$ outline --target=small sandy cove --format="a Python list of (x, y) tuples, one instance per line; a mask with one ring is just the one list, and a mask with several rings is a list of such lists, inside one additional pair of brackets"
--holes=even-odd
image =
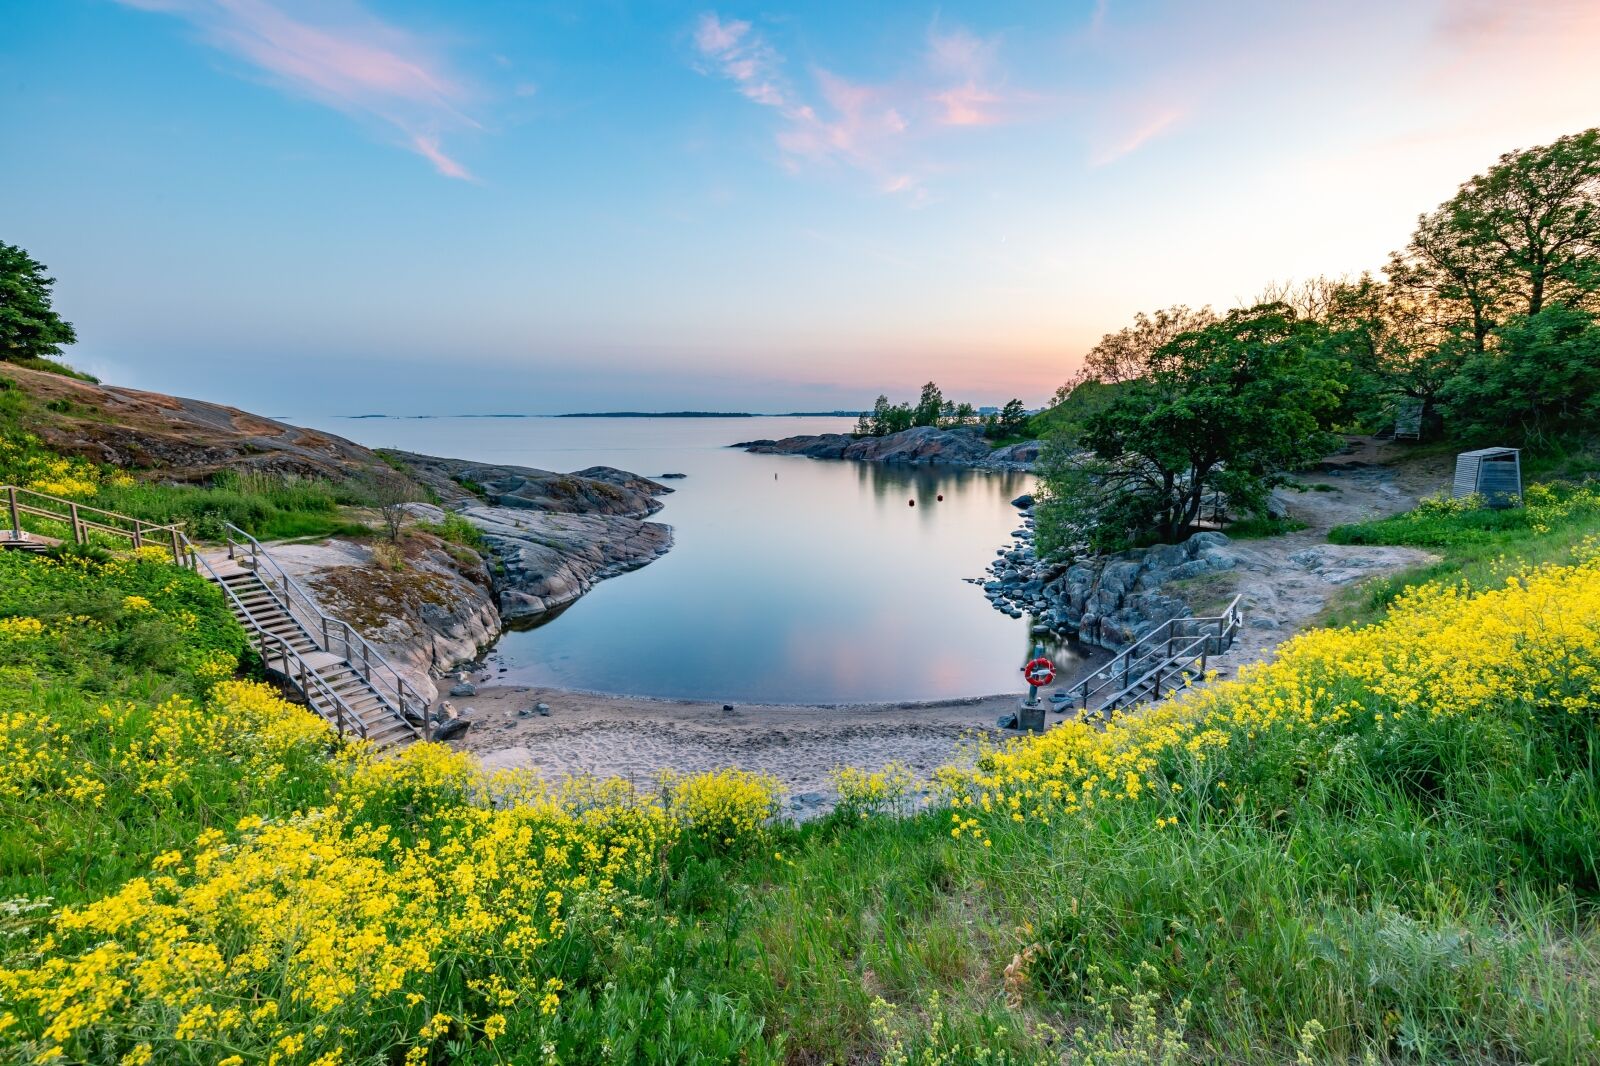
[[(997, 718), (1014, 710), (1023, 686), (1015, 694), (930, 702), (883, 703), (852, 706), (738, 705), (726, 712), (721, 703), (661, 700), (498, 684), (497, 656), (470, 676), (479, 685), (476, 695), (451, 700), (460, 709), (471, 708), (472, 729), (454, 745), (477, 754), (486, 767), (525, 767), (553, 779), (572, 773), (618, 776), (648, 785), (664, 769), (692, 772), (732, 767), (772, 774), (788, 788), (791, 811), (803, 818), (831, 808), (835, 798), (828, 773), (841, 765), (873, 770), (897, 761), (924, 778), (935, 768), (963, 758), (963, 739), (978, 733), (1015, 735), (995, 728)], [(1212, 662), (1220, 676), (1231, 677), (1246, 664), (1271, 657), (1278, 643), (1310, 624), (1342, 586), (1433, 560), (1427, 553), (1405, 548), (1328, 545), (1330, 527), (1409, 509), (1420, 496), (1446, 483), (1449, 469), (1441, 462), (1394, 464), (1394, 446), (1361, 439), (1302, 480), (1322, 487), (1289, 496), (1289, 509), (1309, 527), (1300, 533), (1230, 545), (1241, 561), (1227, 581), (1241, 595), (1247, 624), (1231, 651)], [(1049, 707), (1048, 693), (1078, 678), (1066, 675), (1040, 693)], [(1050, 710), (1045, 721), (1053, 726), (1066, 718)], [(1104, 660), (1098, 656), (1076, 676)], [(533, 709), (547, 703), (548, 717)]]
[[(573, 772), (624, 777), (648, 786), (663, 769), (691, 772), (731, 767), (772, 774), (788, 788), (790, 810), (803, 817), (831, 807), (834, 796), (828, 774), (844, 764), (873, 771), (894, 760), (923, 776), (959, 757), (962, 738), (977, 732), (995, 732), (996, 718), (1013, 710), (1019, 696), (998, 696), (934, 702), (847, 706), (739, 705), (726, 712), (721, 703), (661, 700), (482, 683), (474, 696), (451, 700), (459, 708), (472, 708), (470, 732), (453, 745), (478, 755), (485, 768), (516, 767), (535, 769), (552, 780)], [(549, 706), (548, 717), (531, 710), (541, 701)]]

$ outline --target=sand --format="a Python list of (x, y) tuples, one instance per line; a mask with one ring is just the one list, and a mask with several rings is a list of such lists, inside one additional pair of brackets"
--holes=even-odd
[[(451, 700), (459, 708), (471, 708), (472, 729), (453, 746), (477, 754), (485, 768), (520, 767), (535, 769), (551, 779), (572, 773), (619, 776), (647, 785), (664, 768), (688, 772), (733, 767), (772, 774), (787, 788), (791, 812), (803, 816), (830, 808), (835, 797), (828, 773), (843, 764), (873, 771), (892, 761), (902, 763), (924, 778), (940, 766), (962, 758), (963, 740), (980, 733), (999, 735), (995, 719), (1014, 710), (1019, 695), (928, 702), (842, 706), (740, 705), (727, 712), (720, 703), (661, 700), (489, 683), (480, 685), (475, 696)], [(550, 705), (549, 717), (526, 713), (540, 701)]]

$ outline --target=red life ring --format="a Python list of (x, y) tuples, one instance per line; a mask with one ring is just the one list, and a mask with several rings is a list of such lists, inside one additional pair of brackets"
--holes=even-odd
[(1026, 682), (1032, 686), (1037, 688), (1050, 684), (1056, 676), (1052, 662), (1047, 658), (1040, 657), (1029, 661), (1022, 669)]

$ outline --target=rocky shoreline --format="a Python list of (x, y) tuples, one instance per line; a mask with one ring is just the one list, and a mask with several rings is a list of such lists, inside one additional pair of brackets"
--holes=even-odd
[[(433, 491), (446, 506), (418, 503), (405, 505), (410, 517), (424, 528), (411, 528), (399, 547), (402, 559), (384, 559), (374, 545), (338, 538), (310, 544), (274, 545), (272, 555), (321, 602), (328, 613), (352, 622), (428, 699), (437, 699), (440, 676), (479, 660), (509, 626), (527, 624), (574, 602), (602, 580), (646, 565), (671, 549), (671, 527), (644, 519), (662, 507), (657, 497), (673, 490), (626, 471), (602, 466), (571, 474), (390, 451), (387, 455)], [(450, 513), (474, 525), (483, 540), (479, 550), (443, 540), (426, 529), (440, 526)]]
[(990, 580), (968, 579), (981, 584), (992, 605), (1015, 618), (1031, 616), (1035, 635), (1052, 634), (1074, 638), (1079, 643), (1112, 651), (1118, 651), (1164, 622), (1194, 614), (1188, 598), (1172, 593), (1169, 584), (1235, 569), (1239, 562), (1224, 533), (1198, 532), (1182, 543), (1126, 551), (1065, 564), (1039, 560), (1032, 544), (1034, 523), (1030, 513), (1015, 533), (1012, 547), (997, 549), (997, 558), (989, 565)]
[(948, 429), (918, 427), (880, 437), (859, 437), (849, 434), (800, 435), (777, 440), (765, 439), (742, 442), (730, 446), (758, 454), (794, 455), (822, 459), (845, 459), (869, 462), (951, 466), (986, 470), (1031, 472), (1039, 454), (1041, 441), (1030, 441), (992, 449), (977, 426)]

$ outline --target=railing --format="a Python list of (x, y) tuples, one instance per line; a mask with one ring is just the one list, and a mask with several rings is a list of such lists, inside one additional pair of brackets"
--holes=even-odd
[[(155, 544), (169, 550), (176, 564), (198, 572), (205, 570), (255, 631), (264, 663), (298, 686), (309, 702), (344, 734), (348, 729), (365, 738), (368, 729), (354, 709), (287, 640), (270, 633), (211, 566), (180, 524), (157, 524), (12, 485), (2, 486), (10, 529), (0, 528), (0, 538), (16, 543), (32, 539), (22, 525), (23, 515), (66, 525), (74, 544), (89, 544), (91, 534), (126, 542), (135, 549)], [(229, 559), (236, 559), (240, 549), (248, 547), (251, 569), (290, 616), (323, 650), (351, 664), (392, 712), (427, 740), (433, 732), (428, 703), (373, 646), (343, 620), (326, 615), (309, 595), (267, 554), (256, 539), (230, 523), (225, 523)], [(332, 712), (316, 706), (319, 698)]]
[(1086, 712), (1091, 710), (1091, 702), (1109, 690), (1111, 694), (1096, 709), (1104, 711), (1107, 717), (1118, 708), (1134, 701), (1139, 688), (1155, 679), (1154, 691), (1158, 692), (1163, 674), (1170, 676), (1180, 664), (1191, 663), (1198, 657), (1203, 674), (1206, 656), (1221, 653), (1229, 647), (1242, 624), (1239, 596), (1235, 596), (1220, 614), (1213, 616), (1176, 618), (1168, 620), (1116, 655), (1113, 659), (1066, 690), (1067, 702)]
[(280, 602), (290, 614), (324, 650), (350, 663), (407, 724), (421, 723), (423, 739), (431, 737), (430, 705), (375, 647), (345, 621), (326, 614), (312, 597), (271, 557), (254, 537), (230, 523), (225, 523), (228, 557), (254, 570), (257, 577)]
[(65, 525), (74, 544), (88, 544), (91, 534), (126, 542), (135, 549), (151, 545), (169, 549), (176, 563), (184, 563), (183, 546), (187, 540), (178, 524), (157, 524), (13, 485), (5, 485), (4, 490), (9, 527), (8, 534), (12, 542), (26, 541), (30, 537), (22, 524), (23, 515)]
[[(268, 631), (263, 620), (257, 618), (243, 602), (232, 587), (224, 581), (185, 537), (184, 542), (188, 549), (186, 561), (197, 571), (203, 568), (223, 591), (239, 614), (250, 622), (264, 665), (296, 686), (307, 701), (337, 728), (341, 736), (352, 731), (365, 740), (368, 733), (367, 725), (349, 704), (291, 644), (286, 638)], [(319, 698), (326, 706), (317, 705)]]

